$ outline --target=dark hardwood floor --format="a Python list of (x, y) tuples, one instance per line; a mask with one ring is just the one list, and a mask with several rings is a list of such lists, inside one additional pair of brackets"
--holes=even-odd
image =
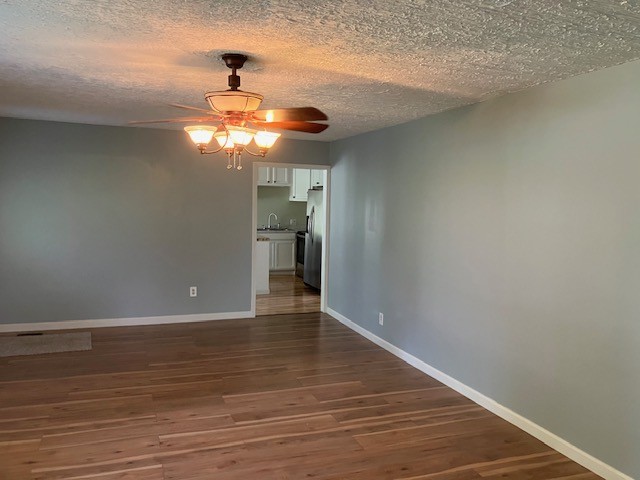
[(270, 275), (270, 293), (265, 295), (258, 295), (256, 299), (256, 315), (263, 315), (288, 314), (295, 313), (306, 313), (321, 312), (320, 292), (304, 284), (303, 280), (299, 277), (292, 275)]
[(353, 480), (396, 479), (460, 480), (465, 479), (554, 479), (589, 480), (599, 478), (513, 426), (414, 369), (324, 314), (297, 314), (205, 323), (92, 330), (93, 351), (0, 358), (0, 479), (149, 480), (348, 479)]

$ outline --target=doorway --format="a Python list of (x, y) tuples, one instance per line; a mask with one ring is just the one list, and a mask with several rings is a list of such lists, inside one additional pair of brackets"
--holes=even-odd
[(253, 229), (252, 314), (257, 315), (290, 314), (300, 313), (324, 312), (326, 308), (329, 218), (330, 166), (253, 162)]

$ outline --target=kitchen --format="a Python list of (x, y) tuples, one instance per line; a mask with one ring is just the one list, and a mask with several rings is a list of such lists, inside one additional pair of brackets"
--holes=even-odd
[(326, 183), (326, 170), (322, 169), (290, 167), (259, 166), (257, 178), (257, 206), (256, 281), (256, 315), (319, 312), (320, 308), (323, 249), (323, 240), (325, 236), (324, 187)]

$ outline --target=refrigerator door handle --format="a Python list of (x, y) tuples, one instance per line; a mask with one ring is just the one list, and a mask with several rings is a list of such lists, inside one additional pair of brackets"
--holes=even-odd
[(315, 206), (313, 206), (310, 213), (309, 218), (309, 224), (308, 229), (312, 245), (314, 242), (314, 233), (315, 213)]

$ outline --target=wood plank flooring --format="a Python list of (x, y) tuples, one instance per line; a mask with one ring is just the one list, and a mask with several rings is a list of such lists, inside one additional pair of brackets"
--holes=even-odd
[(270, 294), (266, 295), (258, 295), (256, 301), (256, 315), (268, 315), (298, 313), (309, 313), (320, 312), (320, 293), (316, 290), (310, 287), (306, 286), (301, 278), (293, 275), (270, 275)]
[(0, 359), (0, 480), (201, 480), (364, 479), (445, 480), (551, 479), (594, 480), (597, 476), (438, 382), (416, 370), (324, 314), (315, 313), (189, 324), (92, 330), (94, 350)]

